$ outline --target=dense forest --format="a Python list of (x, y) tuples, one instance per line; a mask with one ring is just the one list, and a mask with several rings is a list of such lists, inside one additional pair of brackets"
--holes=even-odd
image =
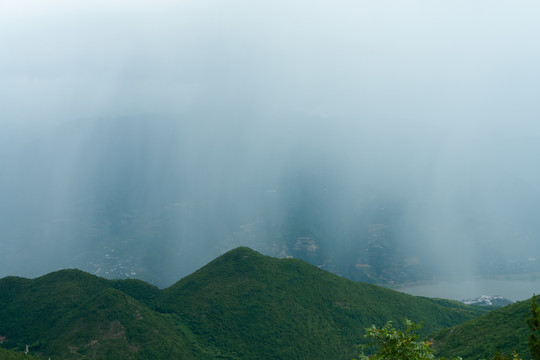
[[(461, 356), (465, 359), (489, 358), (496, 352), (510, 354), (513, 350), (526, 354), (528, 329), (525, 319), (529, 312), (530, 302), (524, 301), (495, 310), (449, 300), (415, 297), (375, 285), (348, 280), (297, 259), (278, 259), (262, 255), (248, 248), (237, 248), (217, 258), (199, 270), (163, 290), (139, 280), (109, 280), (77, 270), (62, 270), (34, 279), (11, 277), (0, 279), (0, 333), (3, 348), (24, 353), (27, 345), (30, 355), (67, 359), (168, 359), (172, 358), (193, 359), (351, 359), (358, 354), (358, 346), (370, 342), (365, 336), (365, 329), (374, 325), (381, 326), (389, 321), (399, 325), (405, 317), (423, 325), (418, 330), (418, 336), (433, 343), (431, 347), (437, 356)], [(491, 332), (479, 331), (490, 327)]]

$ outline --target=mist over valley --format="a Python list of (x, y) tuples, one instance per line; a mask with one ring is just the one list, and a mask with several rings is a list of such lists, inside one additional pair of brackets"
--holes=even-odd
[(519, 8), (506, 1), (468, 3), (461, 1), (398, 3), (300, 1), (269, 3), (199, 1), (143, 3), (103, 2), (73, 4), (58, 0), (42, 2), (27, 0), (14, 4), (0, 3), (0, 42), (10, 51), (0, 59), (0, 277), (11, 275), (35, 277), (57, 269), (76, 268), (108, 278), (139, 278), (164, 288), (232, 248), (246, 245), (268, 256), (299, 258), (346, 278), (391, 286), (413, 283), (527, 276), (534, 281), (540, 270), (540, 222), (540, 173), (536, 164), (540, 154), (537, 96), (540, 82), (540, 52), (530, 45), (538, 38), (540, 7), (531, 1)]
[[(532, 274), (540, 270), (534, 255), (538, 228), (533, 216), (538, 213), (534, 178), (517, 177), (502, 160), (490, 163), (488, 157), (499, 151), (493, 146), (487, 154), (474, 153), (447, 155), (447, 159), (428, 159), (435, 153), (411, 142), (400, 151), (387, 149), (404, 140), (388, 138), (388, 145), (377, 145), (381, 138), (370, 139), (361, 132), (336, 134), (335, 122), (315, 116), (297, 115), (267, 121), (268, 127), (250, 125), (254, 115), (235, 114), (235, 123), (223, 121), (220, 114), (202, 112), (175, 116), (160, 115), (72, 121), (28, 142), (13, 159), (3, 185), (2, 220), (3, 253), (2, 272), (33, 277), (60, 268), (77, 268), (110, 278), (140, 277), (160, 286), (168, 286), (179, 277), (189, 274), (219, 254), (238, 246), (248, 246), (271, 256), (302, 258), (322, 268), (352, 279), (388, 285), (418, 281), (523, 274)], [(298, 127), (272, 133), (274, 127), (291, 121)], [(453, 165), (452, 181), (432, 170), (434, 166), (443, 172)]]

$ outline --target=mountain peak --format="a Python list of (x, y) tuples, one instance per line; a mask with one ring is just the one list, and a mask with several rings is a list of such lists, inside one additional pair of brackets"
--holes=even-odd
[(253, 257), (260, 258), (265, 257), (265, 256), (254, 250), (248, 247), (242, 246), (241, 246), (228, 251), (221, 256), (216, 259), (220, 259), (222, 257), (243, 260), (247, 259), (249, 257)]
[(377, 286), (345, 279), (297, 259), (279, 259), (263, 255), (247, 247), (240, 247), (229, 251), (169, 288), (161, 290), (139, 281), (107, 280), (73, 270), (60, 271), (36, 279), (24, 281), (14, 289), (7, 285), (20, 282), (9, 279), (0, 280), (0, 288), (7, 291), (1, 294), (0, 333), (16, 346), (33, 345), (30, 350), (68, 359), (105, 358), (109, 352), (116, 358), (189, 359), (211, 359), (222, 358), (237, 359), (352, 358), (362, 337), (362, 330), (372, 324), (382, 324), (389, 320), (399, 322), (405, 316), (416, 322), (424, 321), (421, 336), (478, 316), (478, 311), (463, 304), (444, 306), (428, 299), (419, 298)]

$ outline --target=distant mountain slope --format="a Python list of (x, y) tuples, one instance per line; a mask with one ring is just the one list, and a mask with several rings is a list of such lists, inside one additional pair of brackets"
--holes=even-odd
[(348, 280), (296, 259), (276, 259), (262, 255), (248, 248), (238, 248), (221, 256), (191, 275), (163, 290), (138, 280), (107, 280), (76, 270), (62, 270), (31, 280), (13, 277), (0, 279), (0, 335), (6, 339), (3, 346), (21, 350), (28, 343), (31, 353), (65, 359), (171, 359), (351, 359), (356, 345), (363, 340), (364, 328), (374, 324), (382, 325), (389, 320), (399, 322), (406, 317), (424, 323), (423, 335), (478, 317), (483, 311), (453, 302), (446, 303), (408, 295), (377, 286)]
[(450, 357), (459, 355), (465, 359), (491, 359), (496, 351), (508, 355), (514, 350), (524, 359), (528, 359), (530, 355), (528, 347), (528, 336), (529, 330), (525, 320), (530, 314), (531, 300), (515, 303), (490, 312), (480, 317), (441, 331), (434, 336), (434, 346), (440, 356)]

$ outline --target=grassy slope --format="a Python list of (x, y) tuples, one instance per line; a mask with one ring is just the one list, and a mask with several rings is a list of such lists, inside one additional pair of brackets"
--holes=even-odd
[(277, 259), (264, 256), (247, 248), (238, 248), (217, 259), (164, 291), (163, 308), (176, 313), (209, 343), (238, 354), (239, 358), (311, 358), (315, 359), (332, 358), (350, 358), (358, 342), (363, 341), (364, 329), (372, 324), (383, 325), (388, 319), (400, 323), (405, 316), (416, 322), (424, 321), (424, 334), (471, 319), (479, 313), (464, 306), (452, 305), (455, 309), (439, 305), (433, 301), (396, 292), (378, 286), (355, 282), (339, 277), (296, 259)]
[(529, 331), (525, 321), (526, 317), (530, 315), (530, 299), (503, 307), (477, 318), (451, 328), (440, 331), (434, 337), (434, 345), (438, 355), (448, 357), (459, 355), (466, 359), (491, 359), (496, 351), (510, 356), (513, 350), (517, 351), (521, 358), (526, 359), (530, 357), (529, 349), (527, 344)]

